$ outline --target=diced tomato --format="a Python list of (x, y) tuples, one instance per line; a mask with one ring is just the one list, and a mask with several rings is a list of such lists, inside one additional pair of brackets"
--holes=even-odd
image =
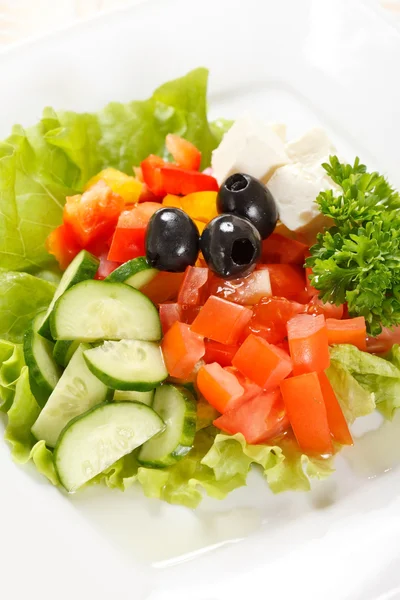
[(306, 313), (316, 315), (320, 314), (324, 315), (326, 319), (328, 318), (341, 319), (343, 316), (344, 305), (337, 306), (334, 304), (329, 303), (325, 303), (317, 296), (313, 296), (309, 303), (307, 304), (306, 309)]
[(329, 345), (336, 344), (352, 344), (361, 350), (366, 351), (367, 346), (366, 341), (366, 325), (364, 317), (358, 317), (350, 319), (341, 320), (330, 318), (326, 319), (326, 323), (328, 335), (328, 341)]
[(196, 192), (209, 191), (218, 191), (219, 187), (215, 178), (213, 177), (197, 171), (184, 169), (168, 164), (160, 168), (161, 174), (161, 184), (166, 193), (185, 196)]
[(318, 376), (327, 414), (328, 424), (333, 438), (339, 443), (345, 445), (353, 445), (353, 440), (343, 413), (334, 391), (327, 376), (323, 371)]
[(331, 454), (333, 451), (331, 433), (328, 423), (327, 412), (317, 373), (313, 372), (285, 379), (280, 386), (290, 423), (298, 443), (302, 451), (308, 454)]
[(145, 240), (148, 223), (155, 212), (160, 209), (160, 204), (152, 202), (149, 202), (136, 205), (131, 210), (122, 212), (118, 220), (118, 223), (113, 236), (110, 250), (108, 256), (108, 260), (122, 263), (137, 257), (145, 255)]
[(138, 200), (138, 203), (154, 202), (158, 202), (160, 201), (160, 197), (155, 195), (145, 183), (143, 183), (141, 193)]
[(124, 208), (125, 204), (124, 199), (119, 195), (114, 193), (111, 189), (104, 181), (100, 180), (88, 190), (81, 195), (77, 195), (66, 198), (63, 215), (64, 223), (71, 228), (76, 239), (79, 244), (84, 247), (100, 238), (108, 238), (112, 233), (117, 223), (119, 216)]
[(317, 296), (319, 295), (319, 291), (311, 284), (312, 268), (308, 267), (305, 268), (306, 286), (306, 290), (310, 297)]
[(200, 392), (209, 403), (220, 412), (223, 413), (227, 410), (236, 406), (238, 401), (242, 398), (244, 391), (237, 378), (234, 374), (223, 369), (217, 362), (202, 366), (199, 370), (197, 377), (197, 386)]
[(185, 380), (189, 377), (198, 361), (204, 356), (205, 350), (204, 341), (202, 337), (191, 330), (189, 325), (179, 322), (175, 322), (165, 335), (161, 343), (161, 348), (163, 353), (165, 364), (169, 374), (173, 377), (180, 379)]
[(206, 290), (206, 286), (208, 279), (209, 272), (208, 268), (204, 268), (188, 266), (185, 272), (184, 278), (178, 295), (178, 303), (184, 305), (196, 305), (203, 304), (205, 299), (204, 295)]
[(269, 392), (263, 392), (254, 398), (234, 409), (228, 411), (214, 421), (214, 425), (218, 428), (230, 434), (242, 433), (246, 440), (250, 444), (257, 444), (266, 442), (279, 436), (289, 427), (289, 421), (287, 417), (279, 389)]
[(211, 340), (205, 340), (205, 346), (206, 350), (205, 352), (204, 359), (206, 363), (211, 363), (215, 362), (219, 364), (223, 367), (229, 367), (232, 363), (232, 359), (239, 347), (238, 345), (230, 345), (222, 344), (218, 342)]
[(179, 304), (170, 302), (171, 303), (163, 303), (159, 305), (159, 313), (163, 334), (164, 336), (176, 321), (183, 321), (182, 316), (182, 308)]
[(263, 389), (269, 391), (275, 388), (291, 373), (293, 368), (290, 357), (281, 349), (276, 346), (270, 344), (260, 337), (251, 334), (243, 343), (234, 357), (232, 363), (241, 373), (253, 381)]
[(252, 312), (250, 309), (214, 296), (210, 296), (206, 302), (191, 326), (193, 331), (210, 339), (225, 344), (236, 344), (238, 341), (244, 328), (251, 318)]
[(326, 370), (329, 366), (330, 362), (328, 339), (328, 334), (325, 319), (323, 315), (314, 316), (305, 314), (300, 314), (288, 321), (287, 325), (290, 353), (293, 363), (293, 371), (294, 375), (300, 375), (304, 373), (319, 372)]
[(201, 160), (201, 152), (192, 143), (177, 135), (173, 134), (168, 134), (166, 137), (166, 147), (168, 151), (172, 156), (177, 165), (185, 169), (199, 171)]
[(387, 328), (383, 328), (382, 332), (377, 336), (374, 337), (370, 336), (367, 337), (367, 351), (371, 353), (375, 353), (379, 354), (388, 352), (392, 348), (393, 344), (400, 344), (400, 326), (396, 326), (393, 330)]
[(189, 194), (181, 198), (181, 207), (192, 219), (206, 223), (207, 223), (218, 215), (217, 206), (217, 191), (202, 191)]
[(303, 266), (305, 261), (305, 254), (308, 248), (305, 244), (273, 232), (268, 238), (263, 241), (262, 246), (262, 262), (268, 264), (294, 264)]
[(214, 275), (210, 277), (209, 293), (242, 305), (255, 305), (263, 299), (271, 296), (271, 287), (269, 273), (265, 268), (264, 270), (257, 270), (245, 277), (231, 280), (225, 280)]
[(141, 288), (141, 292), (145, 294), (153, 303), (158, 304), (164, 303), (168, 301), (176, 301), (177, 299), (178, 293), (184, 277), (184, 273), (179, 273), (159, 272), (150, 282)]
[(272, 295), (282, 297), (302, 303), (307, 303), (310, 298), (306, 290), (305, 282), (304, 269), (298, 265), (280, 264), (268, 264), (264, 265), (258, 265), (256, 269), (263, 269), (267, 268), (270, 276)]
[(276, 344), (283, 341), (287, 336), (287, 329), (286, 325), (289, 319), (300, 313), (304, 312), (305, 305), (289, 300), (285, 298), (273, 297), (262, 300), (253, 307), (253, 316), (246, 329), (243, 335), (253, 333), (261, 337), (271, 344)]
[(182, 318), (183, 322), (191, 325), (199, 313), (202, 308), (201, 304), (196, 306), (194, 305), (181, 305), (182, 313)]
[(234, 374), (237, 378), (244, 391), (243, 395), (240, 399), (242, 404), (252, 399), (262, 393), (262, 388), (248, 378), (243, 375), (238, 369), (232, 366), (228, 366), (223, 368), (229, 372)]
[(105, 252), (100, 255), (100, 262), (98, 270), (96, 274), (95, 279), (99, 280), (103, 280), (115, 270), (121, 263), (109, 261), (107, 258), (107, 252)]
[(61, 269), (65, 270), (73, 259), (79, 252), (82, 248), (76, 240), (72, 231), (65, 225), (61, 225), (50, 233), (46, 240), (46, 250), (55, 257), (58, 262)]
[(167, 192), (166, 191), (163, 184), (163, 179), (161, 175), (161, 168), (167, 164), (164, 160), (159, 157), (155, 155), (151, 154), (141, 163), (141, 168), (144, 182), (150, 190), (152, 192), (157, 196), (165, 196)]

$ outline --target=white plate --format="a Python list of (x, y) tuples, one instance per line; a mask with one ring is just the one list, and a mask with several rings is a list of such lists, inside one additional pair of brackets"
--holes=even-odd
[[(250, 485), (233, 493), (224, 503), (208, 500), (195, 512), (145, 499), (137, 489), (125, 494), (95, 488), (69, 498), (50, 486), (30, 468), (21, 469), (11, 462), (6, 444), (0, 444), (1, 512), (0, 553), (3, 569), (0, 598), (103, 599), (118, 596), (135, 600), (219, 600), (242, 598), (255, 590), (261, 599), (275, 593), (284, 598), (373, 600), (391, 591), (390, 598), (398, 597), (395, 590), (400, 583), (398, 544), (400, 533), (400, 480), (397, 469), (400, 462), (400, 419), (376, 433), (365, 435), (337, 461), (338, 471), (328, 482), (316, 484), (310, 494), (286, 494), (274, 497), (256, 475), (250, 477)], [(0, 54), (1, 103), (0, 134), (5, 137), (14, 122), (34, 123), (45, 105), (76, 110), (95, 110), (109, 101), (146, 97), (159, 84), (203, 63), (211, 69), (210, 104), (212, 116), (235, 116), (245, 109), (268, 120), (287, 121), (292, 136), (317, 123), (330, 130), (344, 156), (360, 155), (363, 160), (387, 173), (395, 184), (400, 185), (398, 142), (400, 135), (398, 66), (400, 62), (400, 39), (396, 31), (365, 4), (343, 0), (245, 0), (206, 0), (194, 4), (185, 0), (151, 1)]]

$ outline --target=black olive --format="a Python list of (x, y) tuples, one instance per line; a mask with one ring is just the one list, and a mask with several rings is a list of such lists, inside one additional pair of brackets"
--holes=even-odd
[(259, 232), (249, 220), (230, 214), (217, 216), (207, 224), (203, 232), (200, 242), (200, 247), (209, 268), (221, 277), (227, 278), (244, 276), (252, 271), (261, 254), (261, 238)]
[(182, 272), (190, 265), (194, 265), (198, 257), (199, 249), (199, 233), (197, 227), (189, 216), (181, 209), (164, 207), (157, 211), (152, 217), (147, 228), (146, 243), (146, 259), (151, 266), (162, 271), (178, 272)]
[(251, 221), (258, 230), (263, 240), (266, 239), (274, 230), (279, 216), (276, 204), (270, 191), (257, 179), (247, 174), (239, 173), (235, 173), (226, 179), (220, 188), (217, 199), (217, 207), (219, 213), (228, 213), (237, 215), (246, 218)]

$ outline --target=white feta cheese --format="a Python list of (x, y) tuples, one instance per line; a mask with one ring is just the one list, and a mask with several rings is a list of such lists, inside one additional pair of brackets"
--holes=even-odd
[(282, 123), (281, 123), (272, 122), (267, 124), (279, 137), (284, 143), (286, 142), (287, 128), (286, 124)]
[(307, 167), (308, 166), (321, 165), (321, 163), (328, 160), (329, 155), (336, 154), (336, 150), (333, 144), (324, 130), (320, 128), (313, 128), (298, 139), (286, 144), (286, 151), (289, 157), (292, 162), (298, 162)]
[(283, 130), (279, 127), (280, 135), (269, 126), (246, 115), (236, 120), (229, 131), (225, 134), (218, 148), (213, 151), (212, 158), (212, 167), (214, 176), (220, 184), (230, 175), (236, 172), (243, 172), (251, 175), (265, 182), (269, 179), (276, 169), (290, 162), (285, 150), (284, 144), (280, 136)]
[(291, 163), (276, 170), (267, 185), (274, 198), (278, 208), (280, 222), (292, 232), (301, 233), (311, 240), (328, 220), (321, 214), (315, 201), (319, 193), (324, 190), (334, 189), (334, 183), (326, 174), (322, 167), (318, 166), (308, 169), (297, 163)]

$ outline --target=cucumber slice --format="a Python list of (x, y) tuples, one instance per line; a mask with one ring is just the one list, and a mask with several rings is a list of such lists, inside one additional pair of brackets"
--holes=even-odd
[(147, 284), (157, 275), (159, 271), (149, 266), (149, 265), (144, 257), (137, 257), (139, 258), (132, 259), (121, 265), (110, 274), (106, 279), (107, 281), (124, 283), (136, 289), (140, 289)]
[(149, 406), (151, 406), (153, 402), (154, 396), (154, 390), (146, 391), (148, 392), (131, 391), (115, 390), (114, 395), (114, 401), (133, 401), (140, 402)]
[(50, 395), (57, 384), (63, 372), (53, 359), (53, 343), (43, 337), (38, 333), (46, 313), (45, 311), (40, 313), (33, 319), (31, 327), (26, 333), (24, 337), (24, 356), (26, 364), (29, 368), (29, 378), (32, 391), (39, 405), (44, 406)]
[(73, 260), (64, 273), (49, 306), (42, 324), (39, 331), (40, 335), (52, 340), (51, 328), (50, 327), (51, 315), (56, 302), (61, 295), (68, 289), (80, 282), (94, 277), (98, 269), (99, 264), (99, 260), (87, 251), (82, 250)]
[(76, 350), (79, 346), (80, 342), (77, 340), (72, 341), (70, 340), (57, 340), (54, 346), (53, 352), (53, 356), (56, 362), (60, 365), (65, 368), (67, 366)]
[(97, 406), (74, 420), (63, 430), (54, 453), (54, 462), (60, 481), (67, 491), (73, 492), (123, 457), (164, 429), (164, 423), (152, 408), (140, 403), (132, 402), (120, 402), (118, 403), (107, 403)]
[(139, 291), (125, 284), (93, 280), (79, 283), (68, 290), (58, 299), (51, 316), (51, 329), (53, 338), (63, 340), (79, 340), (85, 342), (108, 339), (108, 340), (135, 339), (150, 341), (158, 341), (161, 337), (161, 326), (158, 311), (154, 304), (144, 295)]
[(138, 459), (141, 464), (157, 468), (170, 466), (184, 457), (192, 449), (196, 430), (196, 402), (194, 397), (186, 388), (172, 385), (163, 385), (156, 390), (153, 408), (166, 424), (166, 429), (144, 444), (139, 453)]
[(110, 393), (107, 387), (92, 374), (86, 364), (82, 353), (91, 346), (82, 344), (76, 351), (31, 430), (36, 439), (45, 441), (47, 445), (54, 447), (62, 430), (74, 418), (96, 405), (105, 401)]
[(153, 389), (168, 377), (168, 372), (165, 366), (161, 349), (157, 343), (133, 340), (122, 340), (118, 342), (106, 341), (103, 345), (84, 351), (84, 357), (91, 372), (110, 388), (120, 390), (148, 391)]

